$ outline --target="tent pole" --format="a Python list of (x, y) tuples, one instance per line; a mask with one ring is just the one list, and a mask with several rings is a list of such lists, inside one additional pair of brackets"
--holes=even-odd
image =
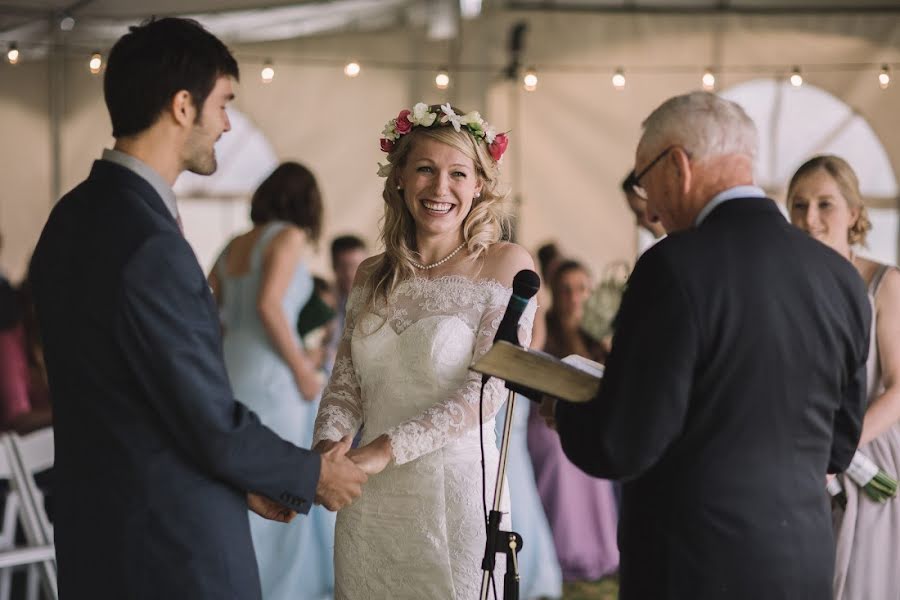
[(56, 26), (53, 18), (50, 18), (48, 25), (52, 40), (48, 60), (48, 103), (50, 127), (51, 173), (50, 206), (54, 205), (61, 195), (61, 127), (62, 111), (65, 104), (65, 55), (64, 41)]

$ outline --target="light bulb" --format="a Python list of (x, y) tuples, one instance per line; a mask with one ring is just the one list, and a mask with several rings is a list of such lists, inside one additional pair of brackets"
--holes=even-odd
[(704, 91), (710, 92), (714, 91), (715, 87), (716, 79), (711, 69), (707, 69), (704, 73), (702, 77), (702, 87)]
[(535, 91), (538, 84), (538, 78), (534, 69), (535, 68), (529, 68), (526, 72), (523, 78), (523, 83), (525, 91)]
[(626, 78), (624, 72), (622, 68), (618, 68), (612, 77), (612, 84), (616, 91), (620, 91), (624, 90), (626, 85)]
[(95, 75), (101, 71), (102, 65), (102, 55), (96, 51), (92, 53), (89, 63), (89, 68), (91, 73)]
[(791, 85), (795, 87), (799, 87), (803, 85), (803, 78), (800, 72), (799, 67), (793, 67), (792, 73), (790, 77), (790, 81)]
[(890, 70), (889, 66), (886, 64), (882, 66), (882, 67), (880, 72), (878, 76), (879, 85), (882, 90), (887, 89), (889, 86), (891, 81)]
[(71, 15), (65, 15), (59, 22), (59, 26), (60, 30), (67, 32), (71, 31), (74, 29), (76, 21)]
[(446, 70), (442, 69), (437, 74), (435, 77), (435, 84), (437, 88), (443, 90), (448, 88), (450, 83), (450, 78), (449, 74)]
[(344, 68), (344, 74), (349, 77), (353, 78), (359, 75), (361, 71), (361, 66), (356, 62), (351, 60)]
[(13, 65), (17, 64), (20, 54), (15, 43), (9, 44), (7, 55), (7, 59), (10, 64)]
[(262, 82), (267, 84), (272, 82), (275, 76), (275, 71), (271, 61), (266, 60), (260, 73)]

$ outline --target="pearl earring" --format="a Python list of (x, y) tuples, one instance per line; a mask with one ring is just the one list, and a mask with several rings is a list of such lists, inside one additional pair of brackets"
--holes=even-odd
[(481, 196), (481, 194), (480, 192), (476, 192), (474, 196), (474, 199), (478, 200)]

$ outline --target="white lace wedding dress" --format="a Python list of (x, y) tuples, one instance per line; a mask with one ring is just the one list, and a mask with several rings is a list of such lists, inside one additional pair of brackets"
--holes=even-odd
[[(314, 444), (323, 439), (336, 440), (353, 433), (364, 423), (362, 445), (387, 432), (395, 459), (382, 473), (369, 478), (359, 499), (338, 513), (335, 538), (335, 600), (406, 599), (477, 599), (480, 591), (485, 534), (478, 418), (481, 377), (468, 367), (490, 347), (512, 291), (496, 281), (449, 276), (431, 280), (418, 277), (401, 283), (388, 300), (372, 312), (363, 311), (361, 290), (353, 290), (348, 301), (346, 325), (331, 380), (325, 391), (316, 422)], [(507, 397), (501, 382), (492, 379), (485, 389), (483, 431), (487, 470), (486, 503), (491, 507), (499, 453), (494, 436), (494, 416)], [(520, 324), (520, 339), (528, 344), (536, 305), (531, 302)], [(495, 579), (501, 597), (504, 560), (498, 555)], [(510, 526), (508, 500), (504, 498), (504, 530)]]

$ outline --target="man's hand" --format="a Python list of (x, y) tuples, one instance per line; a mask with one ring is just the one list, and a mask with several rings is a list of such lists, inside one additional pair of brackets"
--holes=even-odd
[(289, 523), (298, 513), (277, 503), (264, 496), (251, 492), (247, 492), (247, 500), (249, 509), (258, 515), (266, 519), (285, 523)]
[(389, 437), (386, 435), (382, 435), (366, 445), (348, 452), (346, 455), (368, 475), (373, 475), (381, 472), (389, 463), (392, 458), (392, 451)]
[(355, 499), (361, 495), (362, 485), (367, 481), (367, 475), (346, 456), (352, 442), (352, 436), (346, 436), (339, 442), (322, 453), (320, 477), (316, 490), (315, 502), (324, 505), (328, 510), (337, 511), (351, 503)]
[(544, 420), (547, 426), (556, 431), (555, 407), (556, 409), (557, 398), (545, 395), (544, 394), (539, 410), (539, 414)]
[(323, 454), (327, 452), (341, 442), (326, 439), (322, 439), (314, 446), (313, 450), (319, 454)]

